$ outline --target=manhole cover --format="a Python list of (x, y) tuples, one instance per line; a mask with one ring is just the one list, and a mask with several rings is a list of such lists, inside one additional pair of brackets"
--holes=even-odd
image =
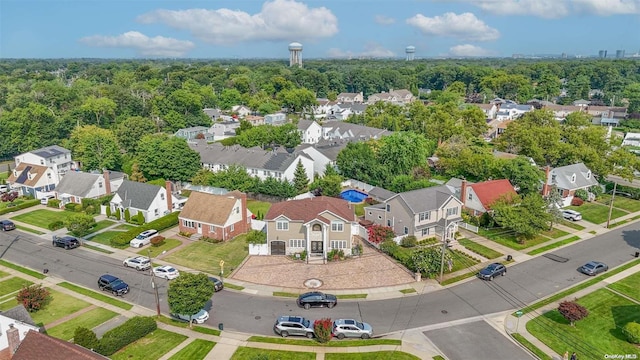
[(260, 320), (261, 318), (261, 316), (255, 316), (254, 319), (256, 320)]
[(443, 314), (447, 314), (449, 312), (446, 310), (441, 310), (442, 315)]
[(304, 282), (304, 286), (308, 288), (312, 288), (313, 289), (321, 287), (323, 284), (323, 282), (321, 280), (317, 279), (309, 279)]

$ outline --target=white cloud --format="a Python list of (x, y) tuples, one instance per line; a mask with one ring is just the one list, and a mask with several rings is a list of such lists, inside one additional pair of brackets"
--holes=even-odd
[(492, 14), (499, 15), (531, 15), (546, 18), (561, 18), (576, 13), (581, 13), (590, 14), (598, 16), (605, 16), (621, 14), (640, 14), (640, 0), (461, 0), (475, 5)]
[(417, 28), (425, 35), (445, 36), (450, 36), (462, 39), (476, 41), (486, 41), (498, 39), (500, 35), (499, 31), (490, 27), (471, 13), (463, 13), (459, 15), (451, 12), (447, 12), (441, 16), (427, 17), (419, 13), (413, 17), (406, 20), (407, 24), (411, 25)]
[(389, 25), (394, 24), (396, 20), (394, 18), (383, 15), (376, 15), (374, 19), (375, 22), (380, 25)]
[(324, 7), (310, 8), (305, 4), (292, 0), (273, 0), (264, 3), (260, 12), (253, 15), (242, 11), (223, 8), (215, 10), (203, 9), (169, 10), (160, 9), (139, 16), (137, 20), (143, 23), (161, 23), (176, 29), (189, 31), (196, 37), (213, 44), (228, 45), (245, 41), (301, 41), (329, 37), (338, 33), (338, 22), (336, 16), (328, 9)]
[(158, 36), (151, 38), (137, 31), (130, 31), (120, 35), (112, 36), (95, 35), (82, 38), (79, 41), (89, 46), (100, 47), (125, 48), (134, 49), (140, 56), (161, 57), (182, 57), (187, 52), (195, 47), (193, 42)]
[(575, 9), (582, 12), (597, 15), (607, 16), (611, 15), (634, 14), (640, 14), (640, 0), (573, 0), (572, 4)]
[(449, 53), (451, 56), (462, 57), (475, 57), (490, 56), (495, 54), (491, 51), (474, 45), (468, 44), (454, 46), (449, 49)]
[(360, 52), (344, 51), (338, 48), (332, 48), (327, 51), (327, 56), (333, 58), (359, 58), (363, 57), (370, 58), (388, 58), (396, 56), (394, 52), (385, 48), (379, 44), (374, 42), (364, 44), (364, 50)]

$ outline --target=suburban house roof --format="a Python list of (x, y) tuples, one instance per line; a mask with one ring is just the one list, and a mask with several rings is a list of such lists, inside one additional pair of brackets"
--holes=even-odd
[(44, 158), (48, 158), (56, 156), (63, 154), (69, 154), (72, 152), (69, 150), (64, 148), (57, 145), (53, 145), (31, 151), (31, 153), (35, 154)]
[(489, 210), (493, 203), (503, 197), (510, 199), (518, 195), (517, 194), (508, 179), (500, 179), (496, 180), (492, 180), (473, 184), (466, 185), (472, 189), (485, 209)]
[(446, 185), (439, 186), (414, 190), (397, 194), (397, 195), (389, 199), (388, 201), (396, 197), (400, 197), (405, 204), (409, 207), (413, 214), (416, 214), (421, 212), (440, 208), (443, 205), (454, 195)]
[(595, 177), (587, 167), (582, 163), (574, 164), (551, 169), (549, 178), (547, 180), (548, 185), (552, 185), (555, 184), (558, 188), (571, 190), (585, 188), (599, 184)]
[[(8, 182), (21, 184), (29, 187), (33, 187), (37, 184), (40, 179), (46, 172), (48, 168), (47, 166), (38, 165), (26, 163), (22, 162), (15, 167), (14, 171), (18, 173), (17, 177), (12, 173), (7, 180)], [(30, 173), (35, 175), (29, 180), (28, 174)]]
[(5, 311), (0, 311), (0, 315), (19, 321), (23, 323), (37, 327), (38, 326), (32, 318), (29, 313), (24, 306), (20, 304), (16, 306)]
[(131, 207), (137, 209), (148, 209), (157, 195), (162, 188), (160, 186), (126, 180), (123, 180), (123, 182), (116, 192), (122, 200), (122, 206), (126, 208)]
[(324, 131), (330, 133), (335, 133), (337, 132), (342, 139), (363, 139), (367, 140), (373, 138), (378, 139), (383, 136), (391, 135), (393, 133), (385, 129), (380, 129), (357, 124), (341, 122), (333, 123), (323, 126)]
[(203, 140), (198, 142), (189, 144), (189, 146), (200, 154), (201, 162), (205, 164), (237, 164), (249, 168), (263, 169), (275, 171), (285, 171), (300, 156), (309, 157), (305, 154), (300, 152), (293, 153), (289, 153), (285, 151), (265, 151), (258, 147), (248, 148), (244, 148), (238, 145), (230, 146), (224, 146), (219, 143), (207, 144)]
[(282, 215), (292, 221), (301, 221), (305, 223), (317, 218), (323, 212), (328, 211), (342, 218), (346, 221), (356, 221), (354, 209), (350, 206), (348, 201), (341, 199), (331, 197), (319, 196), (319, 197), (297, 200), (292, 200), (273, 204), (263, 219), (267, 221), (274, 220)]
[[(217, 225), (224, 225), (228, 219), (234, 206), (239, 198), (240, 193), (236, 191), (221, 195), (216, 195), (203, 192), (197, 192), (193, 191), (180, 214), (180, 218), (195, 220), (203, 223)], [(242, 208), (241, 211), (247, 211)]]
[(59, 360), (104, 360), (108, 358), (83, 347), (66, 341), (62, 340), (31, 330), (30, 329), (13, 355), (12, 360), (31, 360), (36, 359)]
[(378, 199), (382, 201), (385, 201), (395, 195), (396, 195), (396, 193), (380, 187), (373, 187), (372, 189), (368, 191), (368, 195), (369, 195), (374, 198)]
[(306, 130), (316, 121), (311, 120), (301, 119), (299, 120), (298, 121), (297, 128), (300, 130)]
[(70, 171), (65, 174), (54, 191), (60, 194), (67, 194), (81, 197), (85, 197), (91, 190), (96, 181), (101, 177), (101, 174), (86, 173), (82, 172)]

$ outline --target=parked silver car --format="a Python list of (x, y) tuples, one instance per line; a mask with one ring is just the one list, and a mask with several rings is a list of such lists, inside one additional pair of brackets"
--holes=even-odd
[(369, 324), (351, 319), (336, 319), (333, 324), (333, 336), (339, 339), (342, 339), (346, 337), (367, 339), (372, 337), (373, 333), (372, 328)]
[(126, 258), (123, 262), (124, 267), (130, 267), (134, 268), (139, 271), (148, 269), (151, 267), (151, 263), (149, 258), (144, 256), (138, 256), (134, 257)]
[(179, 314), (171, 314), (171, 316), (177, 319), (189, 322), (190, 321), (193, 323), (201, 324), (205, 322), (205, 321), (209, 319), (209, 314), (206, 310), (202, 309), (197, 313), (191, 316), (187, 315)]
[(291, 335), (305, 336), (309, 338), (313, 338), (315, 336), (314, 333), (313, 325), (310, 320), (304, 318), (300, 316), (279, 316), (274, 325), (274, 332), (284, 337)]
[(562, 211), (563, 218), (574, 221), (578, 221), (583, 219), (582, 218), (581, 213), (573, 210), (567, 209), (563, 210)]

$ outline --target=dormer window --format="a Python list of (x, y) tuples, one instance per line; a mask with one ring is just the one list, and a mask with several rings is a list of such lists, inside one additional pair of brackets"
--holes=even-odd
[(18, 177), (18, 173), (15, 169), (13, 172), (14, 177)]
[(386, 207), (386, 211), (389, 212), (390, 212), (390, 208), (391, 208), (390, 204), (387, 204)]
[(591, 178), (591, 171), (589, 170), (586, 175), (586, 178), (589, 179)]
[(45, 163), (43, 159), (41, 159), (40, 162), (41, 165), (44, 165)]
[(165, 194), (163, 193), (161, 193), (161, 200), (165, 200)]
[(571, 183), (575, 183), (576, 181), (576, 174), (574, 174), (576, 173), (572, 174), (571, 179)]
[(32, 173), (28, 173), (28, 179), (31, 180), (32, 180), (33, 176)]

